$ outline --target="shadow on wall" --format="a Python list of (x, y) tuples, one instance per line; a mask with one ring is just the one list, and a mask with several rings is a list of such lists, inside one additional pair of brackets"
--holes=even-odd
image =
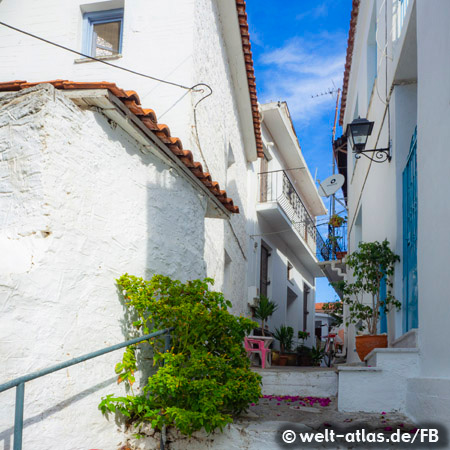
[[(95, 393), (112, 384), (116, 384), (117, 377), (115, 376), (86, 389), (73, 396), (66, 399), (38, 414), (32, 417), (25, 419), (23, 425), (24, 438), (26, 435), (26, 429), (30, 426), (42, 422), (55, 414)], [(3, 431), (0, 431), (0, 442), (4, 442), (3, 450), (12, 450), (13, 437), (14, 433), (14, 427), (11, 427)]]
[(203, 254), (205, 245), (204, 232), (205, 213), (207, 200), (186, 180), (174, 170), (156, 166), (152, 183), (147, 183), (147, 200), (146, 204), (147, 212), (146, 263), (145, 278), (149, 279), (155, 274), (162, 274), (184, 282), (191, 279), (203, 278), (207, 274)]

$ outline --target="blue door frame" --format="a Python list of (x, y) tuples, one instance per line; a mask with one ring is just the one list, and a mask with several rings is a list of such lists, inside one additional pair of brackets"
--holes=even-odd
[(417, 193), (417, 126), (411, 140), (410, 150), (408, 158), (403, 174), (403, 306), (403, 333), (418, 327), (418, 294), (417, 271), (417, 214), (418, 210)]

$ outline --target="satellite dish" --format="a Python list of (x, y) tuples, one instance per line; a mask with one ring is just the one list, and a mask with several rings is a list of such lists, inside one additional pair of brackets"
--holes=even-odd
[(318, 191), (320, 196), (324, 197), (328, 197), (332, 195), (338, 191), (343, 185), (345, 181), (345, 177), (341, 174), (336, 174), (327, 178), (322, 182), (320, 183)]

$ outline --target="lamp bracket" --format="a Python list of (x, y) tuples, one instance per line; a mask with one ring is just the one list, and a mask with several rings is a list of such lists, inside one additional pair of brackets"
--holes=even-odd
[[(353, 150), (353, 153), (356, 153), (355, 157), (356, 159), (360, 159), (362, 155), (369, 159), (370, 160), (376, 163), (381, 163), (387, 161), (391, 162), (391, 159), (390, 148), (381, 148), (383, 149), (361, 150), (357, 151)], [(371, 157), (365, 154), (368, 153), (371, 152), (375, 154)]]

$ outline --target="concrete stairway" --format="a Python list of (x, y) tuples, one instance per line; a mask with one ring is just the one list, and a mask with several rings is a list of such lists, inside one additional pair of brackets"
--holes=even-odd
[(379, 348), (372, 351), (366, 358), (364, 364), (354, 366), (341, 365), (337, 367), (338, 373), (338, 411), (355, 412), (359, 411), (368, 412), (391, 412), (396, 411), (405, 412), (406, 404), (407, 379), (418, 376), (418, 349), (412, 348)]

